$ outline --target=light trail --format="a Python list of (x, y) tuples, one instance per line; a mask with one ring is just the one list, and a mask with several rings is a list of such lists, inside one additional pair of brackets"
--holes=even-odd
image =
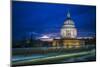
[(34, 59), (29, 59), (21, 61), (12, 62), (12, 65), (21, 65), (26, 64), (24, 65), (30, 64), (34, 64), (40, 62), (44, 62), (48, 60), (48, 61), (52, 60), (53, 62), (54, 60), (67, 59), (73, 57), (80, 57), (86, 55), (90, 55), (95, 54), (95, 50), (91, 50), (93, 51), (89, 51), (85, 52), (87, 51), (83, 52), (75, 53), (69, 54), (65, 54), (56, 56), (52, 56), (40, 58)]

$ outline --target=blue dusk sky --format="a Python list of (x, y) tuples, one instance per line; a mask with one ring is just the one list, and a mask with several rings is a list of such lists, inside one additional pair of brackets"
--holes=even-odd
[(14, 36), (12, 36), (14, 40), (19, 39), (21, 39), (25, 37), (29, 37), (31, 33), (36, 37), (44, 35), (55, 36), (59, 36), (60, 32), (60, 30), (63, 24), (67, 17), (67, 12), (69, 11), (71, 15), (72, 20), (73, 20), (78, 31), (78, 36), (94, 36), (96, 33), (96, 6), (79, 5), (65, 4), (49, 3), (33, 2), (25, 2), (13, 1), (12, 4), (12, 35)]

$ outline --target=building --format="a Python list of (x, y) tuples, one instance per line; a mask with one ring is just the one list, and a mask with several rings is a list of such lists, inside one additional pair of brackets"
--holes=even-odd
[(78, 48), (84, 45), (85, 44), (84, 40), (80, 39), (77, 39), (77, 29), (75, 28), (75, 24), (71, 17), (69, 11), (67, 14), (67, 18), (65, 22), (64, 23), (64, 24), (61, 29), (61, 38), (59, 39), (54, 39), (52, 43), (53, 48), (54, 47), (58, 47), (59, 49), (59, 47), (70, 48)]
[[(14, 46), (17, 47), (46, 47), (50, 48), (48, 47), (61, 48), (78, 48), (82, 47), (86, 46), (84, 47), (89, 46), (95, 46), (96, 42), (96, 37), (77, 37), (77, 32), (78, 30), (75, 26), (75, 24), (71, 17), (70, 13), (68, 11), (67, 16), (67, 18), (61, 28), (61, 32), (60, 30), (61, 35), (57, 37), (54, 38), (47, 35), (44, 35), (38, 38), (34, 39), (33, 38), (32, 39), (33, 35), (31, 35), (30, 39), (25, 40), (18, 43), (16, 43), (18, 44)], [(21, 45), (23, 46), (18, 46)], [(22, 45), (23, 44), (25, 45)]]
[(77, 36), (77, 29), (75, 27), (74, 21), (72, 20), (69, 12), (68, 11), (66, 22), (65, 20), (64, 24), (61, 29), (61, 37), (64, 38), (76, 38)]
[(43, 36), (39, 38), (41, 41), (49, 41), (47, 42), (53, 41), (53, 39), (46, 35)]
[(41, 37), (40, 36), (39, 42), (42, 47), (47, 47), (62, 48), (76, 48), (85, 47), (89, 45), (90, 47), (92, 43), (93, 47), (94, 46), (96, 39), (97, 38), (91, 37), (77, 37), (77, 32), (78, 30), (75, 26), (75, 24), (71, 17), (70, 13), (68, 11), (67, 16), (67, 18), (61, 28), (60, 34), (62, 34), (58, 37), (52, 38), (46, 35), (45, 35)]

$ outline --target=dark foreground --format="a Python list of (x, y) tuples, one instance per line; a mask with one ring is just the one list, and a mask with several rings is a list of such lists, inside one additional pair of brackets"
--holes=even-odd
[(38, 54), (34, 54), (34, 53), (27, 55), (29, 54), (25, 55), (27, 54), (23, 55), (19, 55), (19, 54), (11, 56), (13, 57), (12, 60), (12, 66), (19, 66), (34, 65), (38, 65), (47, 64), (51, 64), (66, 63), (78, 62), (82, 62), (95, 61), (96, 59), (96, 53), (95, 48), (90, 49), (86, 50), (87, 49), (83, 50), (85, 49), (78, 51), (80, 49), (75, 49), (71, 51), (70, 49), (71, 52), (68, 51), (70, 50), (66, 50), (62, 52), (62, 51), (48, 53), (40, 54), (42, 53)]

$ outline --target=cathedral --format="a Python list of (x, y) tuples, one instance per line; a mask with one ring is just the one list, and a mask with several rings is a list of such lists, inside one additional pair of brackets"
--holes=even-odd
[[(87, 45), (88, 47), (88, 44), (95, 44), (96, 38), (91, 37), (93, 38), (86, 37), (88, 38), (83, 37), (81, 38), (78, 37), (78, 32), (77, 34), (78, 30), (77, 27), (76, 27), (74, 22), (69, 12), (67, 14), (67, 18), (66, 19), (63, 23), (63, 25), (61, 25), (61, 28), (59, 32), (60, 32), (60, 36), (58, 37), (52, 37), (45, 35), (41, 36), (43, 37), (38, 37), (40, 38), (33, 41), (31, 42), (37, 46), (35, 47), (47, 47), (62, 48), (78, 48), (85, 47)], [(32, 38), (31, 39), (32, 41)]]
[(85, 42), (83, 40), (79, 39), (77, 39), (77, 27), (76, 29), (75, 24), (71, 17), (70, 13), (68, 11), (67, 16), (67, 18), (63, 25), (61, 29), (61, 33), (60, 31), (61, 35), (60, 39), (57, 39), (55, 38), (52, 43), (52, 46), (55, 47), (60, 48), (58, 47), (70, 48), (74, 48), (72, 47), (77, 48), (78, 48), (82, 46), (82, 44), (83, 46)]
[(67, 18), (67, 19), (64, 23), (64, 24), (61, 29), (61, 37), (64, 38), (76, 38), (77, 36), (77, 29), (75, 27), (74, 21), (71, 19), (70, 14), (68, 11)]

